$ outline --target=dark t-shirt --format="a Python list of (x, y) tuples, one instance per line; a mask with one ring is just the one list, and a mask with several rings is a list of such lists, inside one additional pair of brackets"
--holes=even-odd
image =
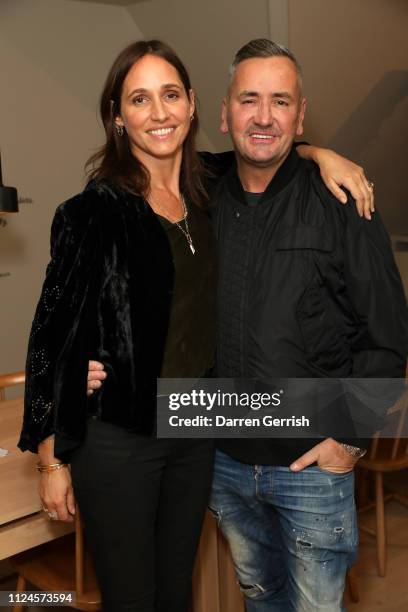
[[(175, 273), (175, 279), (168, 332), (161, 373), (161, 377), (172, 378), (191, 378), (200, 376), (213, 367), (215, 350), (216, 316), (216, 243), (212, 223), (207, 213), (193, 204), (189, 204), (187, 221), (195, 252), (191, 252), (187, 239), (176, 223), (172, 223), (163, 217), (157, 215), (166, 231), (172, 250)], [(185, 224), (183, 220), (179, 225), (185, 230)]]
[(263, 194), (264, 193), (259, 193), (245, 192), (245, 195), (248, 206), (252, 207), (256, 206)]

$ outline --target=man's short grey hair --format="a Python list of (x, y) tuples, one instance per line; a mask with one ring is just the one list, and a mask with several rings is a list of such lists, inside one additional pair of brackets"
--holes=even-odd
[(285, 57), (289, 58), (294, 64), (296, 69), (300, 91), (302, 90), (302, 85), (303, 75), (301, 66), (293, 53), (285, 46), (265, 38), (261, 38), (252, 40), (239, 49), (229, 69), (231, 83), (236, 69), (239, 64), (245, 60), (256, 58)]

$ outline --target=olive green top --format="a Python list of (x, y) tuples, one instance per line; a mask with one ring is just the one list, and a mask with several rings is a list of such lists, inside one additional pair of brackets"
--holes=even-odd
[[(214, 365), (216, 333), (216, 243), (213, 227), (207, 212), (192, 204), (188, 204), (188, 214), (187, 218), (189, 230), (195, 250), (193, 255), (186, 237), (176, 223), (172, 223), (160, 215), (157, 216), (165, 229), (171, 246), (175, 271), (175, 279), (168, 332), (161, 373), (161, 377), (170, 378), (191, 378), (201, 376)], [(179, 225), (186, 231), (185, 221), (181, 221)]]

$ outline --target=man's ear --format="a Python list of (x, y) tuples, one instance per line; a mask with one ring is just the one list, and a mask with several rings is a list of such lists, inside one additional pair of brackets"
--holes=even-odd
[(220, 129), (221, 133), (226, 134), (230, 131), (229, 130), (227, 120), (227, 101), (226, 97), (224, 97), (221, 104), (221, 118)]
[(297, 123), (296, 136), (301, 136), (303, 133), (303, 123), (306, 110), (307, 103), (305, 98), (302, 98), (300, 105), (300, 109), (298, 118)]

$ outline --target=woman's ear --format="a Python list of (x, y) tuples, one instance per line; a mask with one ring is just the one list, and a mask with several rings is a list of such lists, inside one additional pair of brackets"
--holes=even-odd
[(300, 107), (297, 124), (296, 135), (297, 136), (301, 136), (303, 133), (303, 123), (306, 110), (306, 99), (302, 98), (300, 105)]
[(190, 120), (192, 120), (194, 116), (195, 110), (195, 93), (193, 89), (190, 89), (189, 92), (190, 113)]

